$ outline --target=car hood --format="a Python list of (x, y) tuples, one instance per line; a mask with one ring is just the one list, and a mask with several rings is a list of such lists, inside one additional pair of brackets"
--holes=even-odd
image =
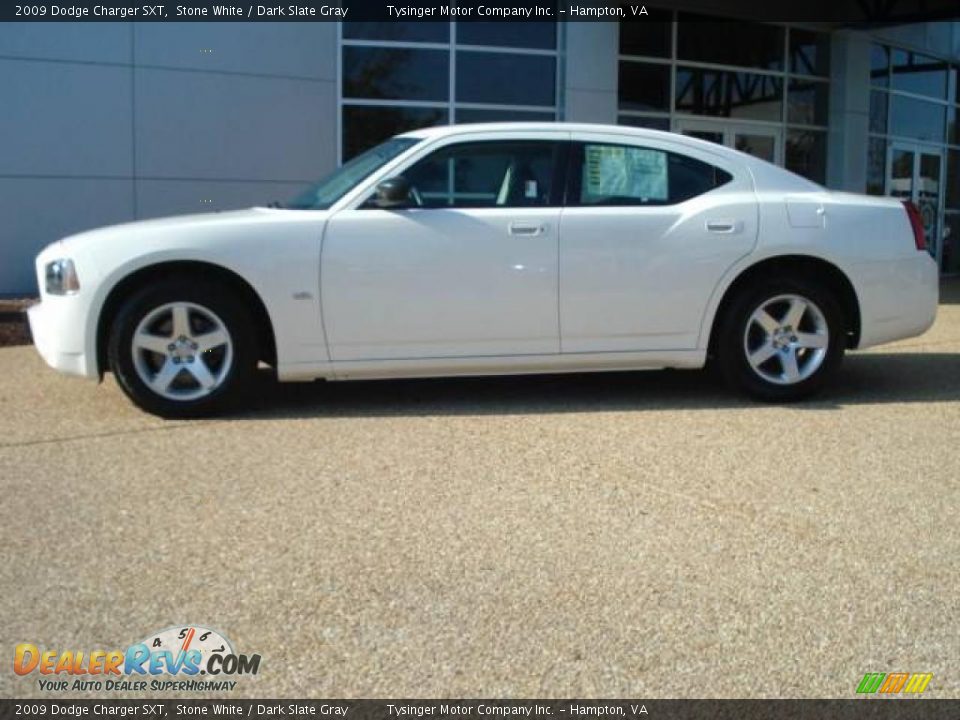
[(254, 207), (249, 209), (181, 215), (129, 222), (94, 229), (66, 237), (54, 244), (60, 251), (71, 252), (106, 243), (134, 241), (138, 238), (154, 238), (168, 234), (180, 237), (184, 234), (201, 233), (274, 221), (287, 217), (293, 218), (309, 212), (314, 220), (321, 220), (322, 211), (307, 211)]

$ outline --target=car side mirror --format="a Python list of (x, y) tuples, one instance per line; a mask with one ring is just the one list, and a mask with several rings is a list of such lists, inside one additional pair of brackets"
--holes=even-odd
[(386, 209), (404, 207), (409, 206), (412, 187), (408, 180), (400, 176), (395, 176), (381, 182), (376, 187), (374, 202), (377, 207)]

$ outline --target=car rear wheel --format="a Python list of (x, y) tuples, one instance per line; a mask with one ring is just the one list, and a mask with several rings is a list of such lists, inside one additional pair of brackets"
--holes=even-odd
[(747, 288), (735, 297), (722, 321), (719, 342), (719, 358), (721, 370), (729, 384), (757, 398), (770, 401), (790, 401), (809, 396), (819, 390), (835, 372), (841, 362), (845, 348), (844, 318), (837, 301), (831, 292), (808, 280), (776, 279)]
[(216, 284), (179, 281), (166, 281), (143, 290), (130, 297), (120, 309), (113, 324), (108, 350), (110, 366), (123, 390), (134, 403), (148, 412), (165, 417), (194, 417), (214, 413), (237, 400), (256, 368), (255, 338), (249, 313), (227, 288)]

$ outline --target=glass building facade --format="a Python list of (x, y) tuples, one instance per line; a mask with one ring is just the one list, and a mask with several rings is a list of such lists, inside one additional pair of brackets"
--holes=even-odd
[(339, 101), (340, 157), (343, 161), (403, 130), (448, 123), (558, 120), (558, 83), (559, 53), (562, 25), (552, 22), (510, 23), (485, 22), (387, 23), (343, 23), (340, 28), (340, 96)]
[(830, 84), (830, 34), (797, 27), (725, 20), (695, 14), (667, 12), (653, 22), (620, 24), (618, 68), (618, 123), (670, 130), (729, 145), (780, 164), (821, 184), (825, 183)]
[[(248, 207), (296, 197), (309, 183), (388, 136), (422, 126), (506, 120), (563, 121), (643, 126), (700, 137), (760, 156), (833, 189), (910, 198), (922, 209), (930, 249), (945, 273), (960, 274), (960, 14), (930, 22), (906, 13), (902, 3), (884, 3), (882, 23), (757, 23), (755, 7), (744, 0), (678, 0), (637, 22), (440, 22), (88, 23), (81, 34), (72, 23), (13, 23), (0, 27), (0, 80), (4, 101), (0, 132), (17, 140), (0, 153), (0, 212), (6, 220), (4, 262), (0, 262), (0, 296), (37, 293), (34, 259), (40, 248), (61, 237), (98, 226), (177, 214)], [(453, 188), (460, 195), (490, 188)], [(886, 12), (911, 20), (897, 24)], [(219, 51), (197, 53), (197, 45)], [(874, 4), (858, 3), (866, 14)]]
[[(613, 112), (583, 114), (564, 94), (578, 83), (565, 79), (583, 59), (582, 46), (567, 43), (565, 23), (341, 23), (338, 32), (338, 160), (346, 160), (390, 135), (410, 129), (438, 124), (515, 120), (597, 121), (672, 131), (727, 145), (763, 158), (828, 187), (901, 197), (915, 202), (924, 214), (930, 248), (945, 273), (960, 273), (960, 138), (957, 58), (942, 57), (870, 38), (862, 77), (854, 76), (849, 58), (835, 59), (837, 27), (764, 23), (670, 10), (653, 10), (649, 20), (617, 24), (613, 57), (605, 81), (615, 90)], [(859, 85), (868, 93), (868, 134), (853, 139), (829, 104)], [(864, 175), (859, 179), (828, 171), (831, 148), (840, 138), (845, 153), (859, 153)]]
[(932, 252), (939, 261), (943, 273), (960, 274), (960, 144), (958, 80), (958, 67), (938, 58), (889, 45), (873, 43), (870, 50), (870, 96), (867, 193), (889, 195), (911, 200), (920, 208)]

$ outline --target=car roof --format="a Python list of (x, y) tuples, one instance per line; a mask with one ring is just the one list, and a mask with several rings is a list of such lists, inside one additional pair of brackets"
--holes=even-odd
[(526, 131), (531, 132), (564, 131), (574, 133), (603, 132), (613, 132), (641, 137), (662, 137), (676, 138), (676, 134), (662, 131), (619, 125), (563, 122), (517, 122), (478, 123), (443, 125), (423, 128), (406, 132), (403, 136), (423, 139), (444, 137), (467, 133), (489, 133)]
[(436, 139), (464, 134), (527, 132), (565, 131), (575, 135), (579, 133), (602, 133), (622, 135), (640, 140), (645, 139), (667, 141), (731, 159), (748, 167), (758, 188), (783, 191), (824, 191), (823, 187), (813, 182), (754, 156), (723, 145), (682, 134), (651, 129), (620, 125), (556, 122), (501, 122), (497, 123), (477, 123), (428, 127), (403, 133), (401, 137), (424, 139)]

